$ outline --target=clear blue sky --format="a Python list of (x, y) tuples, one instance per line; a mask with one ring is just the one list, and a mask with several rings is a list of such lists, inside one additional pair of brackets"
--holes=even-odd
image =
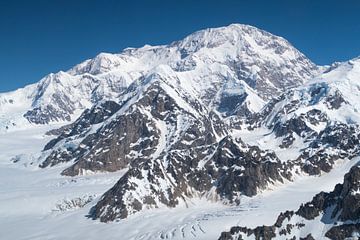
[(216, 0), (192, 0), (166, 1), (154, 0), (142, 1), (134, 0), (130, 1), (92, 0), (29, 0), (25, 1), (9, 0), (0, 0), (0, 92), (16, 89), (30, 83), (36, 82), (48, 73), (68, 69), (72, 66), (101, 52), (118, 52), (127, 47), (138, 47), (148, 44), (154, 45), (167, 43), (180, 39), (197, 30), (209, 27), (216, 27), (236, 23), (250, 24), (284, 37), (288, 40), (317, 64), (329, 64), (335, 61), (343, 61), (360, 55), (360, 1), (356, 0), (254, 0)]

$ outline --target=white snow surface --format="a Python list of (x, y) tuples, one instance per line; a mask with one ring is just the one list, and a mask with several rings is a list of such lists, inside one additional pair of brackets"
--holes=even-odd
[[(320, 191), (331, 191), (336, 183), (342, 182), (343, 176), (359, 159), (357, 158), (351, 161), (345, 160), (337, 165), (331, 173), (317, 177), (297, 176), (294, 182), (274, 186), (253, 198), (243, 198), (241, 205), (233, 207), (207, 201), (203, 199), (193, 199), (191, 204), (187, 207), (183, 205), (173, 209), (162, 207), (158, 209), (147, 210), (133, 215), (126, 219), (110, 223), (104, 223), (86, 218), (91, 207), (96, 203), (97, 199), (121, 177), (126, 170), (114, 173), (72, 177), (65, 177), (58, 174), (67, 166), (63, 165), (54, 168), (40, 169), (36, 164), (30, 165), (32, 160), (31, 156), (38, 154), (43, 146), (50, 138), (43, 134), (50, 128), (55, 126), (45, 126), (0, 134), (0, 230), (2, 239), (16, 239), (20, 240), (31, 239), (134, 239), (217, 239), (222, 231), (227, 230), (232, 226), (237, 225), (252, 227), (263, 224), (273, 224), (279, 212), (298, 208), (301, 203), (311, 200), (313, 196)], [(84, 205), (72, 206), (71, 200), (88, 203)], [(21, 155), (18, 162), (13, 163), (9, 160), (15, 155)], [(59, 212), (59, 205), (65, 206), (65, 210)], [(93, 201), (89, 196), (95, 196)]]

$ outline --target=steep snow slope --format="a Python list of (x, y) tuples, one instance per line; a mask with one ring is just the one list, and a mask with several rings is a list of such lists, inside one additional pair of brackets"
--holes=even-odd
[[(299, 88), (289, 91), (285, 99), (275, 107), (279, 111), (285, 107), (287, 116), (283, 115), (281, 121), (286, 121), (305, 112), (313, 109), (317, 109), (325, 113), (330, 119), (344, 123), (350, 123), (360, 122), (358, 111), (360, 106), (359, 104), (360, 94), (360, 58), (355, 58), (355, 59), (345, 62), (337, 64)], [(267, 125), (273, 124), (276, 112), (275, 114), (271, 114), (267, 121)], [(341, 110), (342, 114), (338, 114)], [(322, 130), (320, 129), (314, 129), (315, 130)]]
[(112, 100), (118, 98), (132, 82), (148, 76), (157, 71), (166, 71), (173, 81), (178, 81), (190, 95), (199, 97), (204, 103), (214, 106), (226, 115), (239, 114), (247, 114), (259, 111), (264, 104), (264, 101), (288, 88), (300, 85), (315, 74), (318, 70), (314, 64), (282, 38), (250, 26), (235, 24), (226, 27), (203, 30), (190, 35), (184, 39), (164, 46), (147, 46), (137, 49), (125, 49), (121, 54), (113, 54), (103, 53), (74, 67), (68, 71), (50, 74), (37, 83), (11, 93), (0, 94), (0, 130), (26, 127), (27, 122), (24, 117), (32, 124), (46, 124), (52, 122), (70, 121), (79, 116), (80, 112), (100, 100)]
[(55, 74), (51, 74), (47, 76), (38, 83), (26, 87), (13, 92), (0, 94), (0, 108), (1, 120), (0, 124), (1, 130), (10, 129), (17, 129), (27, 127), (31, 124), (47, 124), (53, 122), (67, 122), (71, 121), (72, 117), (77, 116), (86, 108), (91, 107), (93, 103), (103, 99), (112, 99), (118, 97), (121, 92), (127, 87), (126, 78), (120, 75), (112, 76), (106, 74), (101, 76), (94, 76), (87, 74), (79, 76), (73, 76), (65, 72), (60, 72)]

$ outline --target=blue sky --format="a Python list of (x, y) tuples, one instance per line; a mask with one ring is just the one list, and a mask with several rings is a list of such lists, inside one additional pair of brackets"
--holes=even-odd
[(180, 39), (197, 30), (209, 27), (216, 27), (236, 23), (250, 24), (286, 38), (301, 51), (318, 64), (329, 64), (335, 61), (343, 61), (360, 55), (360, 0), (326, 0), (266, 0), (224, 0), (212, 1), (196, 0), (162, 1), (158, 0), (148, 1), (76, 0), (37, 0), (29, 1), (1, 0), (0, 5), (0, 92), (9, 91), (40, 80), (46, 74), (68, 69), (72, 66), (101, 52), (118, 52), (127, 47), (138, 47), (148, 44), (154, 45), (167, 43)]

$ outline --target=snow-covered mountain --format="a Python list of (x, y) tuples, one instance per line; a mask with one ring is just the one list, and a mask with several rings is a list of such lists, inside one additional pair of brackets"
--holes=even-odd
[[(289, 90), (271, 101), (259, 112), (246, 120), (255, 121), (251, 126), (245, 122), (241, 130), (234, 129), (227, 122), (227, 118), (220, 114), (215, 109), (204, 104), (197, 95), (193, 96), (177, 82), (168, 76), (167, 68), (158, 70), (148, 77), (132, 83), (116, 103), (98, 104), (84, 114), (73, 124), (64, 129), (59, 136), (45, 146), (41, 167), (53, 166), (65, 162), (73, 163), (61, 173), (72, 176), (94, 172), (111, 171), (129, 168), (127, 172), (112, 189), (107, 192), (93, 209), (91, 216), (106, 221), (127, 217), (145, 208), (165, 206), (175, 207), (181, 202), (198, 196), (234, 203), (240, 203), (240, 196), (253, 196), (270, 185), (287, 180), (292, 180), (295, 174), (305, 174), (316, 175), (330, 171), (338, 159), (350, 159), (358, 155), (360, 134), (358, 126), (357, 102), (354, 94), (350, 96), (351, 89), (357, 86), (359, 60), (355, 59), (332, 68), (301, 86)], [(242, 142), (243, 132), (256, 138), (258, 142)], [(266, 134), (257, 136), (258, 132), (262, 133), (267, 128)], [(340, 84), (346, 81), (338, 78), (344, 78), (349, 81), (345, 84)], [(281, 155), (281, 151), (286, 153), (287, 158)]]
[[(104, 221), (111, 221), (117, 218), (125, 218), (143, 209), (164, 206), (174, 207), (183, 202), (187, 202), (198, 196), (234, 203), (238, 202), (241, 194), (252, 196), (269, 184), (291, 178), (291, 174), (283, 163), (270, 151), (262, 151), (257, 147), (248, 146), (240, 140), (230, 136), (228, 127), (217, 113), (207, 107), (195, 97), (188, 96), (186, 91), (179, 86), (173, 88), (173, 81), (162, 77), (157, 70), (157, 73), (131, 85), (118, 104), (112, 103), (111, 108), (97, 106), (84, 114), (71, 126), (66, 128), (57, 138), (45, 146), (44, 160), (40, 167), (53, 166), (67, 161), (73, 164), (61, 173), (71, 176), (130, 168), (113, 188), (108, 191), (94, 208), (91, 215)], [(103, 118), (99, 117), (105, 112), (114, 113)], [(93, 122), (93, 118), (102, 120)], [(282, 173), (277, 172), (282, 169)]]
[[(312, 184), (323, 179), (330, 185), (351, 168), (360, 152), (360, 104), (360, 58), (326, 67), (318, 67), (282, 38), (247, 25), (234, 24), (226, 27), (202, 30), (168, 45), (126, 49), (118, 54), (101, 54), (66, 71), (48, 75), (38, 83), (13, 92), (0, 94), (0, 125), (3, 136), (10, 136), (14, 129), (19, 133), (47, 129), (45, 136), (35, 136), (36, 140), (42, 139), (35, 152), (12, 155), (14, 148), (2, 149), (14, 166), (24, 165), (39, 172), (56, 174), (56, 178), (67, 179), (68, 183), (58, 182), (56, 186), (77, 184), (79, 180), (93, 184), (99, 179), (104, 182), (107, 173), (112, 179), (94, 190), (85, 186), (86, 193), (53, 204), (57, 210), (82, 209), (81, 219), (109, 222), (120, 221), (125, 226), (145, 215), (143, 226), (147, 225), (148, 212), (156, 215), (156, 209), (175, 211), (185, 206), (191, 208), (197, 201), (220, 205), (223, 212), (208, 216), (202, 212), (202, 217), (191, 224), (187, 233), (184, 226), (173, 225), (167, 229), (159, 223), (157, 228), (126, 233), (134, 239), (153, 239), (197, 237), (200, 232), (205, 239), (217, 237), (232, 226), (240, 225), (237, 217), (249, 214), (252, 220), (262, 213), (251, 208), (260, 201), (259, 209), (267, 211), (266, 201), (281, 198), (282, 207), (272, 209), (270, 217), (276, 218), (278, 209), (287, 210), (287, 199), (292, 199), (296, 205), (309, 200), (296, 191), (294, 197), (281, 193), (281, 189), (296, 186), (311, 188)], [(304, 236), (291, 231), (301, 223), (291, 220), (293, 226), (284, 228), (281, 224), (267, 227), (252, 228), (275, 221), (269, 217), (267, 222), (256, 221), (256, 225), (236, 227), (220, 235), (227, 240), (244, 234), (252, 238), (270, 239), (283, 234), (283, 228), (297, 239)], [(325, 188), (315, 183), (316, 192), (306, 189), (309, 196)], [(318, 226), (315, 220), (306, 224), (306, 231)], [(244, 205), (256, 213), (244, 213)], [(201, 226), (211, 219), (206, 232)], [(276, 198), (265, 194), (273, 190)], [(195, 221), (189, 217), (179, 219), (183, 221)], [(290, 220), (295, 214), (289, 216), (279, 215)], [(230, 219), (228, 223), (222, 223), (222, 219)], [(358, 229), (356, 224), (349, 231)]]
[(164, 46), (146, 46), (136, 49), (132, 48), (126, 49), (121, 54), (113, 54), (103, 53), (74, 67), (66, 72), (60, 72), (46, 76), (39, 82), (13, 92), (0, 94), (0, 125), (1, 129), (21, 128), (29, 122), (35, 124), (45, 124), (53, 122), (64, 121), (70, 122), (77, 118), (83, 110), (102, 100), (113, 100), (118, 98), (132, 83), (157, 73), (179, 85), (190, 95), (198, 98), (205, 104), (216, 108), (221, 112), (228, 115), (237, 114), (247, 114), (259, 111), (266, 101), (275, 94), (279, 94), (285, 89), (303, 84), (318, 71), (317, 67), (308, 59), (284, 39), (250, 26), (234, 24), (226, 27), (203, 30), (190, 35), (184, 39)]

